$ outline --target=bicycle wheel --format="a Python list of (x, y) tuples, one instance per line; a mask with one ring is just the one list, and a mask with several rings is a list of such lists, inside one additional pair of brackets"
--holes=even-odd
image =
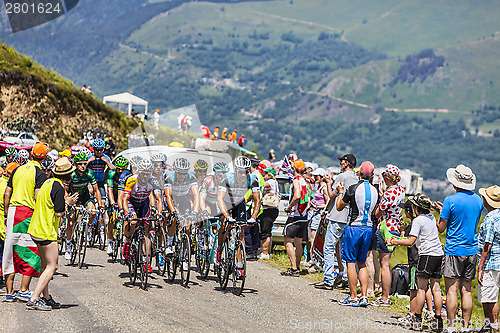
[(137, 240), (133, 239), (130, 245), (130, 258), (128, 259), (129, 275), (130, 282), (133, 286), (135, 284), (137, 276), (138, 258), (137, 244)]
[(79, 238), (77, 242), (78, 265), (78, 267), (80, 270), (83, 266), (86, 253), (87, 245), (87, 240), (86, 236), (87, 232), (87, 224), (84, 220), (82, 223), (83, 223), (81, 230), (79, 233)]
[(96, 221), (94, 221), (90, 223), (88, 227), (88, 246), (90, 247), (94, 247), (95, 245), (96, 237), (95, 239), (96, 229), (97, 228), (95, 222)]
[(166, 245), (166, 235), (164, 229), (160, 227), (156, 229), (155, 238), (155, 252), (153, 252), (155, 257), (157, 270), (159, 275), (164, 276), (166, 269), (166, 257), (165, 253)]
[(66, 224), (67, 222), (65, 216), (58, 230), (58, 241), (59, 255), (63, 254), (65, 253), (66, 241)]
[(150, 263), (150, 259), (149, 261), (150, 256), (147, 250), (147, 240), (145, 236), (142, 236), (139, 241), (138, 244), (138, 265), (140, 269), (139, 271), (140, 273), (139, 280), (140, 278), (140, 286), (143, 290), (147, 290), (148, 270), (149, 265)]
[[(243, 290), (246, 276), (246, 258), (245, 247), (241, 241), (242, 240), (236, 240), (235, 247), (233, 251), (232, 259), (232, 274), (233, 290), (232, 290), (235, 295), (240, 296)], [(241, 251), (242, 260), (239, 264), (237, 258), (237, 253), (238, 249)]]
[(122, 243), (122, 238), (121, 229), (120, 225), (117, 224), (117, 229), (114, 236), (113, 241), (113, 246), (112, 259), (115, 263), (118, 257), (118, 253), (121, 252), (120, 250)]
[[(97, 227), (97, 239), (96, 243), (98, 244), (98, 249), (102, 251), (105, 249), (106, 237), (106, 228), (107, 226), (105, 222), (105, 218), (99, 215), (99, 219), (101, 220), (102, 224)], [(103, 226), (105, 227), (101, 229), (101, 226)]]
[(218, 273), (219, 283), (222, 290), (225, 290), (227, 286), (231, 268), (231, 261), (230, 252), (229, 241), (227, 238), (223, 245), (221, 260), (221, 264)]
[(209, 237), (206, 230), (203, 233), (203, 241), (205, 245), (205, 248), (199, 251), (197, 262), (198, 263), (199, 262), (198, 270), (202, 279), (206, 279), (208, 275), (210, 267), (210, 260)]
[(191, 246), (189, 237), (188, 237), (187, 233), (182, 233), (181, 240), (180, 239), (179, 267), (181, 278), (181, 285), (186, 288), (189, 282), (190, 270)]

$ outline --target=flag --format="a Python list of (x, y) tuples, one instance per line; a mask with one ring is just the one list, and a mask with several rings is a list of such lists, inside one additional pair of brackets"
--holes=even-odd
[(290, 182), (293, 182), (293, 178), (294, 178), (293, 172), (291, 168), (290, 162), (289, 161), (288, 156), (285, 155), (281, 168), (281, 170), (285, 171), (287, 174), (289, 178)]

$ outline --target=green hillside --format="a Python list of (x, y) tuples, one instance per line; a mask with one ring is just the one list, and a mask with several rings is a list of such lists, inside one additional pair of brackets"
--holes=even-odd
[(425, 177), (443, 178), (446, 168), (461, 162), (471, 165), (481, 176), (480, 183), (495, 182), (500, 174), (494, 170), (500, 133), (500, 99), (496, 91), (500, 76), (496, 63), (500, 52), (496, 32), (500, 30), (500, 23), (497, 19), (500, 3), (408, 1), (335, 1), (327, 0), (190, 2), (186, 1), (135, 1), (112, 14), (93, 17), (94, 25), (82, 25), (82, 19), (91, 15), (93, 5), (113, 13), (117, 1), (99, 2), (83, 2), (63, 18), (40, 28), (14, 35), (3, 35), (4, 39), (46, 66), (54, 68), (80, 85), (89, 83), (98, 96), (125, 91), (130, 91), (148, 100), (151, 106), (163, 112), (195, 103), (202, 122), (210, 126), (234, 127), (246, 132), (250, 148), (257, 146), (262, 153), (273, 147), (279, 155), (295, 151), (324, 165), (336, 164), (336, 155), (352, 151), (361, 159), (371, 159), (378, 164), (393, 163), (422, 172)]

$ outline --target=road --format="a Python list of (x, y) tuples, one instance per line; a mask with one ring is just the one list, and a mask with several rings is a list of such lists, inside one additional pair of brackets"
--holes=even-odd
[[(63, 304), (62, 309), (47, 312), (27, 310), (24, 303), (0, 303), (0, 320), (3, 332), (188, 332), (219, 332), (223, 331), (246, 332), (324, 331), (347, 332), (396, 332), (405, 330), (396, 326), (397, 322), (388, 312), (371, 307), (363, 308), (344, 307), (336, 304), (336, 300), (346, 297), (341, 292), (316, 290), (307, 278), (282, 277), (277, 269), (263, 262), (249, 262), (246, 288), (240, 297), (233, 295), (230, 290), (221, 291), (212, 272), (207, 281), (200, 280), (194, 270), (191, 275), (191, 281), (188, 288), (180, 287), (178, 279), (171, 283), (153, 272), (148, 292), (129, 285), (127, 267), (116, 263), (109, 263), (106, 253), (90, 248), (87, 259), (88, 267), (82, 270), (64, 265), (65, 259), (60, 256), (60, 267), (50, 286), (51, 293), (55, 299)], [(19, 276), (15, 286), (19, 286)]]

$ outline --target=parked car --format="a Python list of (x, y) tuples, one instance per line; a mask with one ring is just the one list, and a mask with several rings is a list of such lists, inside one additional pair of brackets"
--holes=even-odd
[(4, 141), (13, 145), (18, 146), (26, 147), (30, 147), (34, 146), (35, 143), (39, 141), (38, 137), (35, 134), (26, 132), (20, 132), (18, 133), (9, 133), (4, 137), (3, 141)]

